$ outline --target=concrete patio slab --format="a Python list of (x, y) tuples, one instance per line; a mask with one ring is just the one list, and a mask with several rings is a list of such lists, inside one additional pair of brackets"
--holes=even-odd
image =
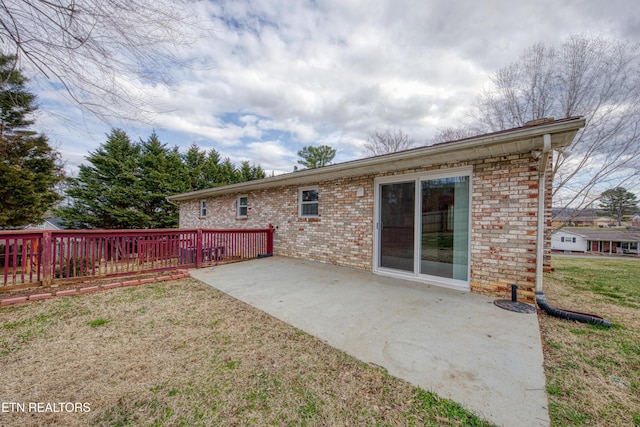
[(382, 366), (391, 374), (422, 388), (457, 402), (481, 417), (503, 426), (546, 426), (550, 424), (543, 368), (543, 357), (538, 322), (535, 314), (520, 314), (496, 308), (491, 298), (407, 281), (378, 276), (368, 272), (284, 257), (274, 257), (202, 269), (191, 270), (191, 276), (294, 326), (361, 360)]

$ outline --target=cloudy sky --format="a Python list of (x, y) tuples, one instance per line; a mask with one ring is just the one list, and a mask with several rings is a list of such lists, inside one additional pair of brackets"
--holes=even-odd
[[(152, 124), (119, 123), (134, 140), (147, 138), (154, 127), (162, 142), (186, 149), (194, 142), (203, 149), (213, 148), (236, 163), (246, 159), (270, 172), (291, 171), (297, 160), (296, 152), (305, 145), (329, 144), (338, 150), (335, 163), (362, 157), (367, 133), (398, 127), (420, 143), (428, 139), (438, 127), (454, 126), (465, 119), (465, 111), (495, 71), (517, 59), (524, 49), (539, 41), (557, 46), (571, 34), (593, 34), (625, 40), (640, 39), (640, 18), (634, 0), (531, 1), (453, 0), (326, 1), (258, 0), (254, 1), (204, 1), (196, 4), (198, 16), (207, 26), (198, 43), (185, 50), (185, 56), (198, 57), (198, 65), (172, 69), (174, 83), (169, 87), (149, 86), (136, 82), (160, 106)], [(61, 153), (71, 171), (105, 140), (111, 125), (80, 112), (51, 89), (38, 93), (42, 113), (37, 123)]]

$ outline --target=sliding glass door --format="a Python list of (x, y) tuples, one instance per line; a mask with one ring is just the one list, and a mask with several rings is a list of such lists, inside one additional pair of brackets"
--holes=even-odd
[(467, 280), (468, 272), (468, 259), (469, 237), (468, 223), (469, 217), (469, 176), (434, 179), (421, 181), (420, 268), (420, 274), (431, 275), (450, 279)]
[(425, 281), (452, 287), (469, 289), (470, 199), (471, 171), (467, 169), (457, 169), (448, 173), (430, 174), (414, 174), (396, 177), (380, 178), (376, 180), (376, 271), (386, 274), (412, 277)]
[(414, 272), (414, 253), (415, 229), (414, 225), (415, 207), (415, 181), (406, 183), (396, 183), (381, 185), (380, 192), (381, 196), (379, 230), (380, 228), (380, 267)]

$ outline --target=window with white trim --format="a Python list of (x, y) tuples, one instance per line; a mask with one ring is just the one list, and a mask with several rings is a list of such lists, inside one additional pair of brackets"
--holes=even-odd
[(237, 207), (237, 212), (236, 214), (237, 218), (246, 218), (248, 215), (248, 196), (246, 195), (240, 195), (242, 196), (238, 196), (236, 205)]
[(199, 209), (200, 217), (206, 217), (207, 213), (207, 201), (203, 199), (199, 201)]
[(299, 217), (317, 217), (319, 212), (318, 208), (319, 204), (319, 192), (318, 187), (308, 187), (304, 188), (299, 188)]

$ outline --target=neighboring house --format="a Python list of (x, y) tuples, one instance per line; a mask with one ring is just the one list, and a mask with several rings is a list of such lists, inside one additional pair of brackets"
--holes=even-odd
[(594, 221), (594, 225), (601, 228), (612, 227), (617, 227), (618, 223), (617, 219), (616, 219), (604, 216), (606, 217), (599, 217), (595, 220)]
[(554, 232), (552, 236), (552, 251), (595, 253), (616, 254), (639, 254), (640, 240), (640, 231), (628, 230), (608, 230), (577, 228), (563, 228)]
[(62, 218), (45, 218), (42, 223), (28, 226), (24, 229), (33, 230), (62, 230), (66, 228), (62, 226)]
[(557, 208), (558, 213), (554, 208), (552, 225), (554, 228), (567, 227), (599, 227), (603, 228), (608, 227), (613, 227), (617, 226), (617, 219), (605, 216), (603, 216), (602, 210), (594, 209), (585, 209), (575, 210), (568, 208)]
[(565, 228), (557, 230), (552, 233), (551, 246), (552, 251), (575, 252), (587, 252), (587, 238), (579, 232), (585, 229)]
[(543, 268), (550, 266), (550, 233), (546, 226), (551, 221), (551, 150), (568, 146), (585, 122), (584, 118), (569, 118), (536, 124), (480, 136), (256, 180), (172, 196), (167, 199), (180, 204), (180, 228), (234, 228), (275, 226), (274, 254), (373, 271), (377, 274), (403, 278), (455, 289), (503, 297), (510, 296), (510, 284), (518, 284), (525, 298), (532, 300), (536, 283), (541, 285)]
[(632, 227), (640, 227), (640, 214), (635, 214), (631, 219)]
[(563, 226), (576, 227), (580, 227), (585, 226), (590, 227), (594, 226), (598, 216), (598, 212), (592, 209), (587, 209), (579, 211), (575, 211), (571, 209), (565, 208), (564, 209), (560, 208), (560, 213), (556, 214), (554, 211), (552, 227), (558, 227), (558, 228)]

